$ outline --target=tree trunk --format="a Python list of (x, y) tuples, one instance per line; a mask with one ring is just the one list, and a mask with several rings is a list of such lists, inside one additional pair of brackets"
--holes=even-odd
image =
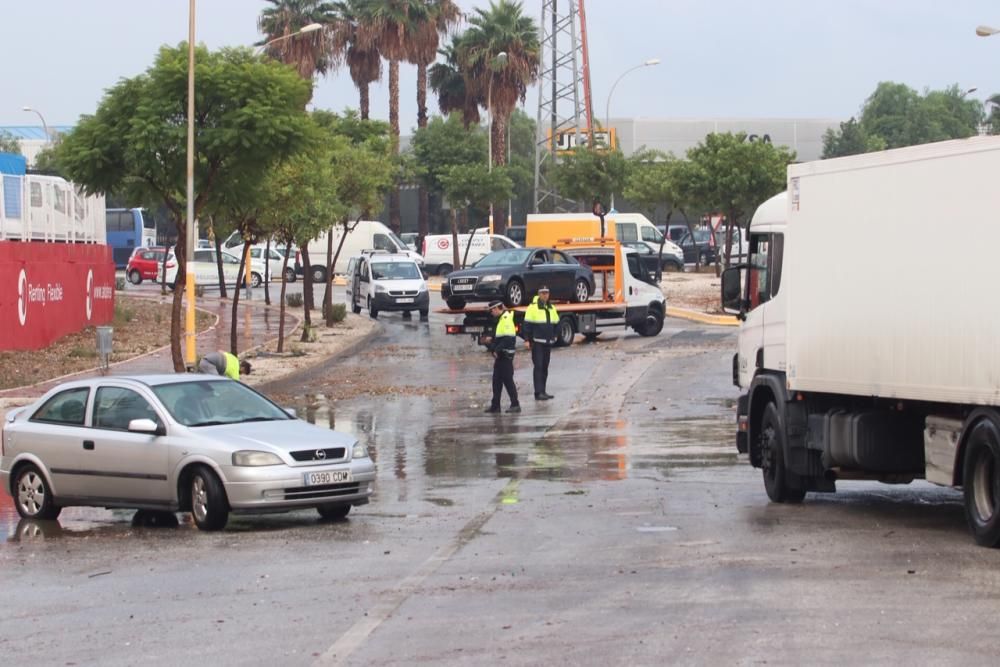
[[(662, 281), (663, 257), (663, 250), (666, 240), (666, 232), (661, 237), (658, 254), (658, 261), (656, 273), (656, 282), (659, 283)], [(667, 212), (665, 223), (664, 225), (665, 231), (669, 229), (669, 224), (673, 213), (672, 209)], [(653, 216), (655, 220), (655, 211)]]
[(280, 297), (279, 308), (279, 324), (277, 350), (278, 353), (282, 353), (284, 347), (285, 325), (286, 297), (286, 288), (287, 286), (286, 275), (288, 263), (288, 257), (292, 245), (290, 241), (286, 244), (285, 254), (282, 266)]
[[(391, 129), (392, 153), (394, 159), (399, 156), (400, 129), (399, 118), (399, 60), (390, 60), (389, 67), (390, 107), (389, 117)], [(400, 194), (398, 182), (393, 182), (390, 192), (389, 213), (389, 227), (398, 235), (401, 231)]]
[(468, 237), (467, 240), (462, 261), (462, 269), (466, 268), (468, 256), (475, 233), (474, 230), (467, 230)]
[(329, 312), (332, 305), (333, 275), (333, 227), (327, 233), (326, 267), (327, 268), (324, 294), (322, 308), (322, 315), (328, 326), (331, 324)]
[[(330, 270), (328, 277), (332, 284), (333, 268), (337, 263), (348, 234), (356, 227), (357, 223), (352, 227), (346, 218), (343, 223), (344, 229), (330, 264)], [(330, 327), (334, 325), (332, 311), (332, 298), (331, 304), (324, 309), (326, 320), (326, 326)]]
[[(497, 115), (493, 123), (491, 140), (493, 144), (493, 166), (505, 166), (507, 162), (506, 137), (506, 129), (509, 122), (509, 116)], [(494, 232), (501, 235), (505, 232), (507, 224), (507, 201), (493, 202), (494, 220)]]
[(302, 254), (304, 268), (303, 281), (304, 297), (303, 301), (304, 319), (301, 342), (307, 342), (309, 338), (309, 333), (312, 327), (311, 315), (311, 311), (313, 303), (312, 299), (313, 283), (312, 279), (311, 262), (309, 258), (308, 247), (308, 243), (302, 245), (300, 250)]
[(231, 306), (230, 341), (230, 353), (234, 355), (238, 355), (238, 333), (237, 329), (238, 315), (238, 308), (241, 290), (240, 287), (244, 280), (250, 281), (251, 277), (245, 275), (245, 269), (250, 248), (250, 243), (244, 243), (241, 255), (241, 261), (238, 273)]
[(359, 85), (359, 96), (360, 116), (362, 120), (369, 120), (370, 104), (370, 96), (369, 85), (367, 82)]
[(265, 278), (264, 282), (265, 302), (266, 305), (271, 305), (269, 285), (272, 279), (272, 275), (270, 273), (270, 261), (271, 239), (269, 236), (266, 243), (264, 268), (265, 266)]
[[(175, 372), (185, 372), (186, 368), (184, 354), (183, 330), (182, 319), (185, 315), (182, 308), (186, 282), (186, 253), (175, 251), (175, 260), (177, 264), (177, 271), (171, 311), (171, 354)], [(177, 243), (175, 248), (179, 249), (186, 248), (186, 223), (180, 221), (177, 225)]]
[(222, 254), (222, 242), (218, 235), (214, 234), (214, 225), (213, 227), (213, 235), (216, 254), (216, 260), (218, 276), (220, 288), (220, 299), (226, 299), (228, 298), (226, 285), (224, 277), (224, 272), (221, 254)]
[(456, 208), (452, 208), (452, 237), (453, 259), (452, 265), (456, 271), (460, 268), (460, 261), (458, 245), (458, 212)]
[[(170, 254), (171, 248), (170, 244), (165, 244), (164, 249), (163, 257), (161, 261), (160, 283), (161, 289), (161, 295), (166, 295), (166, 279), (167, 261)], [(175, 252), (176, 254), (176, 246), (174, 246)]]

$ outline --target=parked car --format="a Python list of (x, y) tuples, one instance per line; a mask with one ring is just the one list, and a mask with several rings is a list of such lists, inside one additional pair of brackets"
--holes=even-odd
[[(265, 244), (258, 244), (250, 247), (251, 269), (251, 286), (255, 288), (261, 286), (265, 280), (269, 281), (280, 278), (284, 261), (284, 257), (273, 245), (269, 252)], [(291, 258), (285, 270), (285, 277), (287, 282), (292, 283), (296, 281), (296, 274)], [(238, 259), (242, 258), (243, 246), (233, 246), (229, 252)], [(268, 258), (266, 262), (262, 259), (266, 254)]]
[[(165, 249), (161, 247), (137, 247), (129, 259), (126, 268), (126, 277), (132, 285), (139, 285), (145, 280), (156, 280), (158, 273), (163, 261)], [(172, 251), (167, 258), (168, 268), (174, 260)]]
[[(487, 255), (494, 251), (520, 247), (517, 243), (506, 237), (498, 234), (489, 235), (488, 231), (477, 231), (473, 234), (457, 234), (459, 261), (464, 262), (466, 267), (473, 265)], [(422, 253), (424, 260), (424, 269), (430, 274), (446, 276), (453, 271), (454, 256), (451, 233), (442, 235), (430, 235), (424, 238)]]
[[(732, 232), (732, 242), (730, 262), (732, 264), (746, 263), (749, 244), (741, 227), (734, 226)], [(725, 257), (726, 247), (726, 234), (724, 226), (723, 226), (715, 232), (715, 247), (721, 252), (723, 257)]]
[(351, 258), (348, 264), (347, 281), (348, 300), (353, 312), (358, 315), (363, 307), (368, 310), (371, 318), (377, 318), (380, 311), (402, 311), (407, 317), (416, 309), (422, 318), (427, 318), (429, 310), (429, 291), (421, 269), (409, 255), (393, 254), (375, 251)]
[[(219, 276), (215, 250), (195, 249), (194, 254), (194, 261), (187, 266), (187, 272), (194, 272), (196, 285), (219, 287)], [(240, 262), (239, 258), (223, 250), (222, 255), (222, 263), (224, 276), (227, 286), (235, 286), (239, 278)], [(166, 270), (166, 282), (171, 288), (175, 287), (177, 272), (176, 262), (172, 265), (168, 262)], [(159, 272), (156, 279), (159, 280)]]
[(663, 254), (661, 263), (660, 255), (649, 248), (648, 244), (640, 241), (624, 243), (623, 245), (636, 250), (642, 270), (651, 278), (655, 278), (658, 268), (663, 272), (670, 272), (683, 271), (684, 264), (681, 258), (673, 254)]
[(452, 272), (441, 286), (441, 293), (450, 309), (463, 309), (467, 302), (481, 302), (502, 299), (511, 307), (528, 304), (541, 285), (549, 286), (552, 300), (582, 302), (588, 300), (595, 290), (594, 276), (590, 268), (581, 264), (574, 258), (560, 251), (542, 248), (517, 248), (494, 252), (481, 259), (474, 267)]
[(401, 240), (403, 241), (407, 249), (414, 252), (418, 251), (417, 246), (417, 242), (419, 239), (419, 234), (414, 232), (408, 232), (399, 234)]
[(238, 382), (213, 376), (173, 375), (97, 378), (60, 384), (29, 407), (8, 412), (3, 429), (3, 454), (0, 460), (0, 482), (13, 499), (18, 513), (26, 519), (56, 519), (64, 506), (92, 506), (191, 512), (198, 528), (217, 531), (226, 525), (230, 512), (261, 512), (316, 508), (323, 518), (343, 518), (353, 506), (367, 503), (373, 487), (376, 468), (365, 447), (349, 435), (299, 421), (263, 395)]
[(684, 235), (678, 244), (681, 248), (684, 256), (685, 263), (700, 264), (706, 266), (715, 263), (715, 249), (714, 242), (711, 231), (706, 228), (698, 228), (694, 229), (694, 238), (692, 239), (690, 232)]

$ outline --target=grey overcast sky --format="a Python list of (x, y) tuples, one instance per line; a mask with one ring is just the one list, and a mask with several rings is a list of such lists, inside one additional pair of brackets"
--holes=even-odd
[[(602, 115), (613, 79), (629, 67), (658, 56), (663, 64), (634, 72), (618, 86), (611, 116), (672, 117), (793, 117), (846, 118), (854, 114), (880, 80), (901, 81), (919, 90), (950, 85), (980, 89), (972, 96), (982, 99), (1000, 90), (1000, 37), (976, 38), (974, 28), (982, 23), (1000, 26), (1000, 4), (994, 0), (693, 0), (588, 0), (587, 9), (595, 114)], [(35, 116), (20, 110), (26, 104), (41, 110), (50, 125), (73, 124), (80, 114), (93, 112), (107, 86), (149, 67), (160, 44), (175, 44), (187, 38), (187, 0), (0, 0), (0, 72), (0, 126), (38, 124)], [(211, 47), (252, 43), (258, 39), (255, 20), (264, 3), (257, 0), (197, 0), (197, 39)], [(357, 107), (357, 95), (346, 72), (335, 72), (317, 83), (314, 102), (318, 108)], [(401, 83), (401, 121), (405, 132), (416, 123), (414, 69), (404, 64)], [(372, 93), (372, 115), (387, 118), (387, 87), (384, 83)], [(524, 0), (526, 13), (539, 20), (541, 0)], [(537, 91), (530, 90), (525, 110), (536, 114)], [(458, 0), (467, 12), (489, 0)]]

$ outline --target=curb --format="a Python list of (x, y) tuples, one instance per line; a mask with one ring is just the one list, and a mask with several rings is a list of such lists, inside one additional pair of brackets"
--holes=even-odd
[(740, 322), (736, 317), (727, 315), (712, 315), (691, 310), (673, 307), (667, 307), (666, 312), (666, 316), (710, 325), (734, 327), (739, 326)]

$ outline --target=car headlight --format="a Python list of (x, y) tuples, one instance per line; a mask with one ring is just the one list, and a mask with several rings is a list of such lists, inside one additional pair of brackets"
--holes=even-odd
[(276, 454), (269, 452), (246, 450), (233, 452), (232, 461), (234, 466), (261, 466), (280, 465), (284, 463)]
[(366, 446), (358, 442), (354, 444), (352, 452), (352, 459), (357, 459), (368, 458), (369, 454)]
[(490, 274), (481, 277), (480, 280), (481, 283), (499, 282), (503, 280), (503, 276), (499, 274)]
[(388, 291), (385, 286), (376, 283), (375, 288), (375, 293), (385, 293)]
[(426, 283), (423, 283), (419, 286), (418, 291), (420, 292), (424, 292), (428, 291), (428, 287)]

